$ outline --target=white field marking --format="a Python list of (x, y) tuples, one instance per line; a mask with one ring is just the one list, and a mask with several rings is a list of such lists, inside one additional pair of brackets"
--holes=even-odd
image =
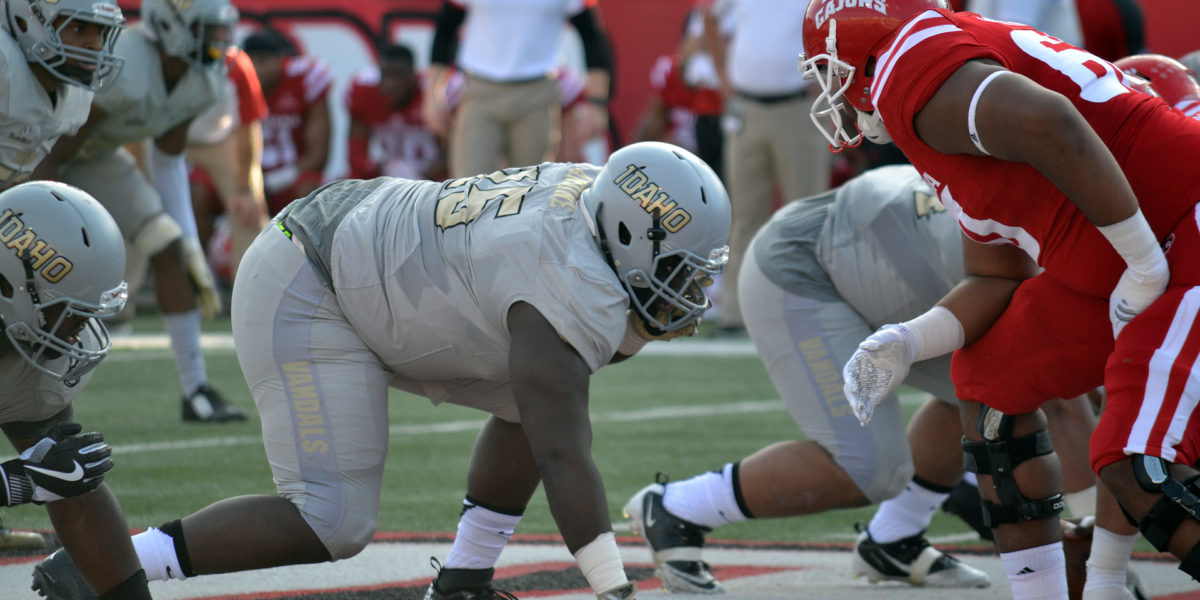
[[(738, 402), (714, 405), (666, 407), (596, 414), (592, 416), (593, 423), (615, 423), (656, 419), (685, 418), (706, 418), (712, 416), (780, 411), (784, 408), (777, 399)], [(649, 345), (639, 354), (661, 356), (755, 356), (753, 344), (748, 340), (686, 340)], [(114, 453), (131, 453), (254, 445), (261, 444), (261, 436), (216, 436), (186, 440), (125, 444), (113, 446)], [(169, 338), (164, 334), (131, 334), (113, 338), (113, 346), (117, 351), (106, 360), (137, 360), (147, 358), (147, 352), (169, 358)], [(477, 431), (485, 421), (479, 419), (417, 425), (396, 425), (389, 428), (390, 434), (407, 435), (421, 435), (470, 431)], [(231, 334), (204, 334), (201, 338), (202, 347), (207, 350), (233, 351), (233, 340)], [(919, 405), (929, 396), (923, 393), (910, 393), (900, 395), (902, 405)]]

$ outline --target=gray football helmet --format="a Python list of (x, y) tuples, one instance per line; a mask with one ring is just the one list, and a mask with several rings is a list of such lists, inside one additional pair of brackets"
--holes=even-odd
[(44, 373), (72, 385), (104, 358), (111, 346), (107, 330), (98, 319), (119, 314), (127, 299), (127, 287), (123, 279), (125, 264), (124, 242), (115, 221), (96, 200), (82, 190), (59, 182), (38, 181), (21, 184), (0, 193), (0, 283), (0, 323), (12, 347), (26, 361)]
[[(56, 77), (64, 82), (97, 91), (115, 79), (125, 62), (114, 54), (115, 41), (125, 26), (125, 20), (115, 0), (3, 0), (2, 4), (4, 17), (3, 26), (14, 38), (29, 62), (39, 64)], [(79, 22), (93, 23), (101, 29), (101, 48), (95, 49), (63, 43), (61, 33), (70, 27), (77, 26)], [(95, 71), (74, 65), (69, 60), (96, 65)]]
[(624, 147), (613, 153), (592, 185), (580, 195), (596, 227), (596, 234), (606, 258), (630, 296), (632, 306), (650, 326), (663, 332), (676, 330), (695, 322), (711, 305), (703, 288), (709, 276), (720, 272), (729, 258), (727, 242), (731, 224), (731, 209), (727, 192), (714, 171), (698, 157), (680, 147), (658, 142), (641, 142)]
[[(216, 68), (224, 68), (224, 53), (232, 43), (232, 33), (239, 16), (237, 9), (227, 0), (144, 0), (141, 9), (141, 17), (147, 31), (158, 43), (166, 54), (186, 60), (193, 66), (212, 66)], [(214, 38), (211, 30), (224, 27), (225, 33)]]

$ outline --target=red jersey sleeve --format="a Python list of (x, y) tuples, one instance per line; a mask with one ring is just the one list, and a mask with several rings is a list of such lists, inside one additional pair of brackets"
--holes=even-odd
[(244, 124), (260, 120), (266, 117), (268, 113), (267, 102), (252, 62), (246, 54), (236, 47), (230, 49), (228, 59), (228, 76), (234, 84), (238, 100), (238, 107), (240, 122)]
[(871, 100), (892, 138), (902, 136), (918, 140), (912, 120), (950, 75), (970, 59), (991, 58), (1009, 67), (1002, 56), (956, 25), (940, 11), (930, 10), (915, 17), (904, 24), (891, 41), (885, 41), (885, 50), (877, 57), (875, 78), (872, 84)]

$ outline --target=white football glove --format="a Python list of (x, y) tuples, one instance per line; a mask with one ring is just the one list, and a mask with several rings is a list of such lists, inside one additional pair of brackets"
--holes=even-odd
[(913, 362), (916, 344), (912, 334), (907, 327), (897, 324), (890, 324), (882, 327), (862, 342), (844, 367), (843, 372), (845, 395), (855, 415), (864, 427), (870, 421), (876, 408), (884, 398), (896, 390), (906, 377)]
[(196, 288), (197, 300), (204, 317), (212, 318), (220, 314), (222, 306), (221, 298), (204, 252), (201, 248), (198, 238), (191, 236), (183, 236), (182, 241), (182, 248), (188, 272)]
[(1113, 327), (1114, 340), (1133, 318), (1151, 305), (1166, 289), (1170, 275), (1165, 258), (1161, 262), (1161, 268), (1151, 270), (1150, 272), (1136, 271), (1132, 268), (1126, 269), (1114, 289), (1110, 298), (1110, 310), (1109, 314)]

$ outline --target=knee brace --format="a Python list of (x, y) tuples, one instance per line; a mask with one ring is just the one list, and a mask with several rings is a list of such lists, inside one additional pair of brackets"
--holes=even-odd
[(1052, 453), (1053, 449), (1048, 432), (1044, 428), (1028, 435), (1013, 437), (1013, 417), (983, 406), (977, 421), (977, 429), (985, 441), (976, 442), (963, 438), (964, 470), (978, 474), (990, 475), (1000, 501), (999, 505), (986, 500), (982, 501), (984, 524), (991, 529), (1002, 524), (1055, 517), (1063, 510), (1065, 503), (1061, 493), (1043, 499), (1031, 499), (1022, 494), (1015, 481), (1013, 472), (1016, 467), (1025, 461)]
[[(1160, 552), (1166, 552), (1169, 540), (1185, 518), (1200, 519), (1200, 474), (1181, 482), (1169, 476), (1169, 462), (1161, 458), (1145, 455), (1133, 455), (1132, 466), (1136, 480), (1146, 492), (1164, 494), (1149, 510), (1137, 525), (1144, 537)], [(1200, 577), (1200, 545), (1196, 545), (1183, 560), (1179, 568), (1194, 578)]]

